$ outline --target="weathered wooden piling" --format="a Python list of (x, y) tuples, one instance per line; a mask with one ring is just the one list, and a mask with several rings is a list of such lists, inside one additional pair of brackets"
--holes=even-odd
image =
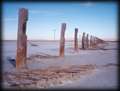
[(26, 25), (28, 18), (28, 10), (24, 8), (21, 8), (19, 11), (19, 16), (18, 25), (17, 40), (17, 47), (16, 62), (16, 67), (17, 69), (24, 68), (26, 64), (27, 49), (27, 40), (26, 29)]
[(94, 36), (90, 36), (90, 48), (98, 47), (96, 46), (99, 45), (97, 44), (104, 43), (104, 40), (103, 40), (99, 38)]
[(89, 35), (87, 33), (86, 40), (86, 48), (89, 48)]
[(91, 39), (91, 48), (94, 48), (95, 45), (94, 40), (94, 36), (92, 36)]
[(82, 49), (85, 49), (85, 32), (83, 32), (82, 39)]
[(74, 41), (74, 47), (75, 51), (78, 51), (78, 37), (77, 39), (78, 28), (75, 28)]
[(92, 34), (90, 37), (90, 47), (91, 49), (93, 44), (92, 43)]
[(61, 33), (60, 44), (60, 52), (59, 50), (60, 54), (59, 54), (62, 58), (64, 55), (64, 51), (65, 39), (65, 33), (66, 27), (66, 23), (62, 23), (61, 29)]

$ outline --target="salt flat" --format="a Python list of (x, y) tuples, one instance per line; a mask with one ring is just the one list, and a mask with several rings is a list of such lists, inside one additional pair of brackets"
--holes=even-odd
[[(105, 51), (104, 49), (88, 50), (79, 50), (79, 52), (75, 52), (73, 48), (73, 42), (66, 42), (65, 51), (65, 57), (63, 58), (59, 57), (59, 42), (42, 42), (38, 41), (36, 42), (31, 42), (33, 43), (37, 45), (38, 46), (31, 46), (29, 42), (28, 43), (28, 48), (27, 53), (28, 51), (27, 58), (28, 56), (27, 63), (28, 69), (33, 70), (42, 69), (46, 69), (50, 67), (54, 67), (58, 68), (67, 67), (73, 65), (79, 66), (82, 65), (94, 65), (95, 67), (95, 69), (93, 73), (81, 76), (79, 80), (75, 81), (72, 81), (72, 83), (67, 83), (61, 86), (54, 86), (51, 88), (76, 88), (93, 89), (95, 88), (100, 89), (113, 88), (117, 88), (117, 63), (118, 65), (117, 60), (117, 43), (115, 42), (109, 42), (106, 44), (100, 45), (101, 48), (105, 47)], [(3, 66), (3, 73), (5, 72), (16, 71), (15, 68), (7, 59), (9, 57), (15, 58), (16, 52), (16, 42), (14, 41), (4, 41), (3, 44)], [(31, 56), (31, 60), (30, 58)]]

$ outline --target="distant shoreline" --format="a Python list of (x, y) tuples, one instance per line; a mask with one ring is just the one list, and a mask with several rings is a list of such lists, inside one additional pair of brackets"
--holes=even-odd
[[(26, 41), (30, 41), (37, 42), (37, 41), (44, 42), (57, 42), (61, 40), (28, 40)], [(118, 39), (118, 41), (116, 40), (108, 40), (105, 42), (120, 42)], [(73, 42), (75, 40), (64, 40), (68, 42)], [(1, 40), (4, 41), (18, 41), (16, 40)]]
[[(46, 42), (57, 42), (61, 40), (26, 40), (29, 41), (34, 41), (37, 42), (35, 41)], [(18, 41), (16, 40), (1, 40), (4, 41)], [(70, 41), (71, 42), (75, 40), (67, 40), (65, 41)]]

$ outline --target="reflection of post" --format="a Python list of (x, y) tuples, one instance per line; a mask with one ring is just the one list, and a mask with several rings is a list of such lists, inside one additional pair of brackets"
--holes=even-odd
[(64, 54), (64, 50), (65, 38), (65, 33), (66, 27), (66, 23), (62, 23), (61, 29), (61, 33), (60, 44), (60, 56), (62, 56), (63, 58)]
[(75, 28), (75, 32), (74, 39), (74, 47), (75, 51), (78, 51), (78, 39), (77, 38), (78, 28)]
[(88, 35), (87, 33), (86, 40), (86, 48), (90, 47), (89, 46), (89, 42)]
[(83, 32), (82, 39), (82, 49), (85, 49), (85, 32)]
[(18, 26), (17, 41), (17, 47), (16, 62), (16, 67), (17, 69), (25, 67), (26, 62), (27, 50), (27, 41), (26, 28), (26, 24), (28, 17), (28, 10), (23, 8), (22, 7), (19, 11), (19, 21)]

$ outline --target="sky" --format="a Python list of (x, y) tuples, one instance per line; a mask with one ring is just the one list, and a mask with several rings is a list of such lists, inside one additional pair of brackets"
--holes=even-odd
[(78, 38), (81, 38), (83, 32), (87, 33), (90, 35), (96, 36), (102, 39), (111, 40), (116, 40), (117, 38), (118, 26), (117, 22), (118, 8), (117, 3), (113, 2), (73, 2), (69, 3), (65, 2), (62, 3), (58, 2), (46, 2), (28, 3), (9, 3), (5, 2), (7, 3), (3, 3), (3, 17), (2, 21), (3, 25), (2, 31), (3, 35), (3, 40), (15, 40), (17, 39), (18, 23), (18, 13), (20, 8), (24, 8), (28, 9), (28, 17), (26, 33), (28, 38), (28, 40), (43, 40), (41, 39), (49, 40), (53, 40), (54, 38), (54, 32), (55, 34), (55, 39), (58, 40), (60, 39), (61, 28), (61, 24), (63, 23), (67, 23), (66, 24), (65, 38), (68, 40), (73, 40), (74, 38), (74, 34), (75, 28), (78, 28)]

